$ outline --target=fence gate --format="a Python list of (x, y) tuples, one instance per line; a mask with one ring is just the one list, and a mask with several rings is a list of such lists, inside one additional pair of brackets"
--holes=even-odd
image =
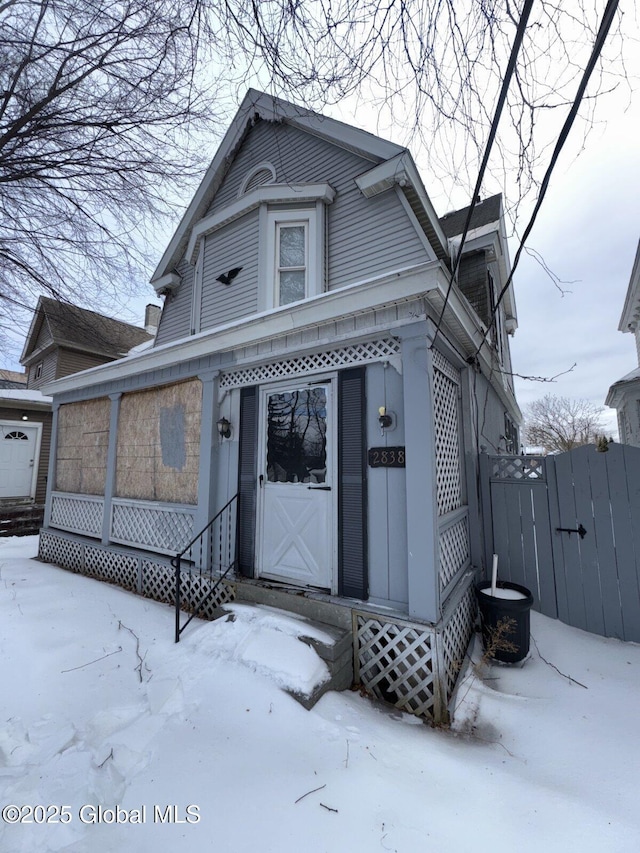
[(554, 456), (480, 456), (481, 486), (484, 523), (485, 565), (490, 566), (492, 552), (499, 555), (499, 577), (527, 586), (534, 594), (535, 608), (572, 626), (605, 636), (640, 642), (640, 448), (611, 443), (607, 452), (598, 452), (593, 444)]

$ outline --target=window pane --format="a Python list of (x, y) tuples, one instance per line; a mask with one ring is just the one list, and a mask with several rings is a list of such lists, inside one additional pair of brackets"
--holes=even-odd
[(327, 405), (325, 388), (319, 387), (269, 395), (268, 402), (267, 474), (268, 482), (297, 483), (325, 483), (327, 465), (326, 454)]
[(280, 254), (279, 267), (302, 267), (306, 266), (305, 255), (305, 227), (302, 225), (294, 226), (280, 226), (280, 246), (279, 250)]
[(279, 305), (285, 305), (305, 298), (305, 282), (306, 274), (304, 270), (296, 271), (282, 271), (280, 275), (279, 300)]

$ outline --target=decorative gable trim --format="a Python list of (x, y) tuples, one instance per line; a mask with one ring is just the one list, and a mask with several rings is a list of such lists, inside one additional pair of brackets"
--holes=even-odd
[[(194, 264), (197, 258), (199, 243), (202, 237), (218, 230), (263, 204), (314, 204), (318, 201), (328, 204), (334, 201), (336, 191), (327, 183), (305, 183), (301, 184), (271, 184), (261, 186), (245, 194), (229, 205), (202, 220), (193, 227), (187, 248), (186, 257), (190, 264)], [(158, 282), (153, 282), (156, 289)]]

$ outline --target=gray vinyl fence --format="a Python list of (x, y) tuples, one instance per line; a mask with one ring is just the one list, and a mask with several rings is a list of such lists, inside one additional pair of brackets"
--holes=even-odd
[(605, 636), (640, 642), (640, 448), (611, 443), (607, 452), (598, 452), (592, 444), (555, 456), (481, 456), (480, 461), (486, 567), (491, 565), (491, 554), (499, 555), (499, 578), (524, 585), (533, 592), (536, 610), (573, 626)]

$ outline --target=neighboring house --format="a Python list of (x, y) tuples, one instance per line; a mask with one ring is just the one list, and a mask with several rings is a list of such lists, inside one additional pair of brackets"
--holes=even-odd
[(638, 367), (627, 374), (611, 386), (605, 401), (606, 405), (617, 410), (619, 439), (621, 443), (640, 446), (640, 241), (639, 241), (622, 314), (618, 328), (621, 332), (634, 334), (637, 354)]
[(48, 448), (50, 441), (51, 419), (51, 397), (46, 397), (39, 391), (26, 389), (26, 384), (19, 385), (14, 381), (0, 382), (0, 533), (12, 525), (3, 524), (10, 515), (9, 508), (16, 505), (39, 504), (41, 519), (46, 490), (46, 467), (39, 464), (42, 447)]
[(29, 388), (40, 388), (44, 383), (121, 358), (135, 347), (151, 340), (156, 330), (160, 313), (159, 306), (147, 305), (144, 329), (71, 304), (40, 296), (31, 324), (20, 361), (27, 371)]
[(458, 281), (449, 291), (450, 261), (463, 229), (466, 209), (438, 219), (408, 150), (375, 136), (252, 90), (247, 95), (151, 280), (165, 303), (153, 348), (44, 386), (54, 399), (54, 458), (40, 553), (43, 559), (118, 582), (163, 600), (171, 600), (174, 571), (168, 562), (230, 502), (225, 530), (211, 535), (210, 551), (191, 558), (191, 570), (207, 569), (225, 535), (238, 542), (236, 574), (220, 593), (300, 609), (305, 599), (323, 605), (323, 619), (353, 629), (357, 679), (381, 697), (413, 712), (443, 720), (471, 633), (475, 610), (473, 569), (482, 567), (482, 534), (477, 495), (477, 459), (481, 447), (495, 452), (518, 448), (519, 411), (514, 397), (508, 337), (517, 327), (511, 286), (488, 333), (491, 313), (510, 269), (500, 196), (476, 204)]
[(36, 308), (21, 358), (26, 374), (13, 374), (0, 380), (0, 532), (39, 527), (42, 520), (48, 472), (52, 414), (50, 397), (44, 396), (39, 389), (45, 382), (122, 357), (132, 348), (152, 341), (160, 311), (158, 306), (147, 306), (147, 330), (103, 316), (92, 311), (41, 296)]

